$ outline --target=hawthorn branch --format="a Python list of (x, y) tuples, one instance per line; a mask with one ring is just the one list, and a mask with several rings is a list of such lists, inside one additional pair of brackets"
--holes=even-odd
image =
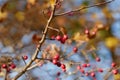
[(55, 17), (60, 16), (66, 15), (72, 12), (77, 12), (88, 8), (92, 8), (93, 7), (102, 5), (110, 3), (116, 0), (109, 0), (111, 1), (106, 1), (101, 3), (93, 4), (95, 5), (86, 6), (73, 10), (65, 12), (58, 14), (55, 15)]
[(26, 72), (27, 70), (35, 60), (37, 58), (37, 54), (38, 55), (42, 45), (44, 43), (48, 30), (48, 28), (54, 16), (55, 11), (55, 7), (58, 0), (55, 0), (55, 5), (54, 5), (49, 19), (48, 20), (43, 33), (41, 40), (40, 40), (36, 50), (35, 51), (35, 52), (32, 57), (31, 61), (24, 67), (22, 71), (15, 76), (12, 80), (16, 80)]

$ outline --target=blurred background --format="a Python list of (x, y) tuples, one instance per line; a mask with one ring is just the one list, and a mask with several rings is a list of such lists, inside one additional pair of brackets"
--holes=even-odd
[[(120, 64), (120, 13), (120, 4), (119, 6), (120, 0), (116, 0), (108, 4), (100, 5), (102, 6), (97, 6), (90, 8), (85, 9), (78, 12), (74, 12), (67, 15), (57, 17), (52, 21), (51, 26), (52, 27), (59, 29), (64, 28), (65, 31), (73, 42), (70, 48), (68, 45), (68, 52), (72, 50), (70, 49), (75, 45), (74, 43), (81, 41), (86, 41), (86, 43), (82, 45), (81, 45), (80, 49), (83, 49), (84, 46), (93, 46), (98, 49), (96, 52), (98, 56), (100, 56), (102, 61), (98, 64), (97, 65), (102, 68), (109, 68), (111, 64), (111, 62), (116, 62), (119, 66)], [(5, 55), (14, 57), (17, 56), (21, 56), (25, 54), (31, 56), (35, 50), (36, 41), (40, 39), (36, 40), (37, 39), (32, 36), (38, 35), (36, 36), (41, 37), (43, 31), (50, 14), (50, 8), (49, 0), (0, 0), (0, 56), (1, 56)], [(97, 3), (100, 3), (106, 1), (110, 1), (108, 0), (63, 0), (60, 6), (60, 8), (56, 10), (56, 14), (76, 9), (85, 6), (93, 5)], [(61, 70), (60, 69), (50, 63), (48, 63), (39, 68), (39, 72), (36, 68), (31, 75), (32, 75), (34, 79), (33, 80), (49, 80), (55, 80), (55, 73), (58, 73), (56, 72)], [(84, 35), (84, 31), (86, 28), (92, 31), (96, 29), (96, 27), (99, 28), (94, 39), (85, 40)], [(63, 75), (60, 76), (60, 80), (93, 80), (91, 78), (81, 77), (83, 78), (77, 79), (76, 79), (76, 75), (65, 76), (64, 72)], [(63, 50), (65, 46), (55, 41), (46, 41), (47, 45), (54, 44), (59, 45), (63, 47)], [(55, 31), (49, 30), (47, 37), (49, 38), (53, 35), (55, 35), (58, 33)], [(97, 76), (97, 80), (103, 80), (102, 76), (106, 73), (105, 72), (100, 75)], [(77, 55), (70, 58), (74, 60), (76, 58), (77, 60), (74, 61), (79, 61), (78, 57), (76, 57)], [(117, 80), (115, 77), (111, 76), (112, 77), (108, 80)], [(16, 63), (19, 66), (24, 64), (21, 62), (17, 63), (17, 60)], [(19, 79), (20, 80), (25, 80), (25, 76), (24, 76)], [(10, 75), (13, 76), (18, 73), (14, 73)], [(2, 76), (1, 78), (0, 76), (0, 80), (3, 80)], [(93, 61), (91, 61), (91, 63), (96, 63)], [(120, 80), (120, 76), (119, 78), (118, 80)], [(46, 78), (47, 75), (47, 79)]]

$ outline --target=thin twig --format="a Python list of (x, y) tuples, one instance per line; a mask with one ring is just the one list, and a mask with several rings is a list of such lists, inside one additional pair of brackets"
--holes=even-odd
[(110, 1), (106, 1), (101, 3), (93, 4), (95, 5), (86, 6), (73, 10), (65, 12), (58, 14), (54, 15), (56, 16), (54, 17), (61, 16), (68, 14), (72, 12), (76, 12), (89, 8), (102, 5), (109, 3), (113, 2), (112, 1), (116, 1), (114, 0), (110, 0)]
[(60, 31), (61, 30), (57, 29), (51, 27), (47, 27), (50, 29), (55, 31), (60, 32)]
[[(39, 42), (39, 43), (35, 52), (32, 57), (31, 61), (24, 67), (22, 71), (15, 76), (12, 80), (16, 80), (26, 72), (27, 70), (35, 60), (37, 58), (37, 54), (38, 55), (42, 45), (44, 43), (48, 30), (48, 28), (54, 16), (55, 10), (55, 6), (54, 4), (52, 11), (50, 18), (49, 18), (45, 27), (45, 29), (43, 33), (43, 35), (40, 41)], [(56, 4), (58, 0), (55, 0), (55, 4)]]

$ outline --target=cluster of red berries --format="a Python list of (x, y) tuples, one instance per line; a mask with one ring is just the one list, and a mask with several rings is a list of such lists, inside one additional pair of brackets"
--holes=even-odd
[(92, 31), (91, 33), (88, 29), (85, 29), (84, 33), (86, 34), (89, 39), (92, 39), (96, 37), (96, 31)]
[(59, 62), (60, 56), (59, 54), (58, 54), (54, 56), (52, 60), (52, 63), (58, 66), (59, 67), (61, 67), (64, 72), (66, 71), (66, 67), (63, 63), (62, 65), (60, 61)]
[(54, 37), (51, 38), (61, 42), (63, 45), (68, 38), (68, 35), (64, 34), (63, 36), (57, 35), (54, 39)]
[(117, 70), (119, 69), (114, 68), (117, 66), (116, 63), (112, 62), (111, 67), (113, 68), (112, 73), (116, 75), (116, 73), (117, 75), (119, 71)]
[(7, 72), (10, 72), (11, 70), (16, 68), (16, 65), (13, 63), (9, 64), (2, 64), (1, 67), (2, 69), (6, 69)]
[(90, 76), (89, 75), (92, 77), (95, 77), (95, 72), (85, 72), (84, 68), (90, 67), (91, 65), (89, 63), (85, 64), (87, 63), (83, 64), (81, 65), (83, 66), (77, 66), (77, 68), (80, 72), (86, 76)]

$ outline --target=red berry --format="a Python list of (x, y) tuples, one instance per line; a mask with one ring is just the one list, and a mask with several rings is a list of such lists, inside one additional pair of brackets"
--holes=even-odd
[(54, 60), (53, 58), (52, 63), (56, 65), (57, 64), (57, 60), (55, 58)]
[(57, 37), (56, 35), (56, 40), (61, 41), (61, 36), (59, 34)]
[(90, 67), (90, 64), (88, 62), (87, 67)]
[(59, 62), (58, 61), (56, 65), (59, 67), (61, 66), (61, 63)]
[(63, 64), (61, 64), (61, 68), (64, 69), (67, 67)]
[(82, 68), (79, 66), (77, 66), (77, 70), (80, 70)]
[(94, 36), (96, 35), (96, 31), (92, 31), (94, 32), (90, 33)]
[(86, 28), (84, 33), (87, 35), (89, 35), (89, 33), (90, 33), (88, 29), (87, 30)]
[(85, 73), (84, 69), (80, 69), (80, 72), (84, 74)]
[(54, 59), (59, 60), (60, 56), (59, 54), (58, 54), (54, 56)]
[(7, 65), (6, 64), (2, 64), (2, 68), (7, 68)]
[(112, 62), (111, 66), (114, 67), (116, 66), (116, 63)]
[(95, 73), (93, 72), (90, 73), (91, 77), (95, 77)]
[(78, 50), (78, 48), (76, 47), (75, 48), (74, 46), (73, 51), (75, 54)]
[(88, 76), (90, 74), (87, 72), (86, 71), (85, 76)]
[(62, 69), (63, 72), (66, 72), (66, 69)]
[(58, 78), (54, 79), (57, 80), (61, 80)]
[(66, 40), (68, 39), (68, 35), (64, 34), (66, 35), (63, 35), (63, 39)]
[(51, 39), (55, 39), (55, 38), (54, 34), (52, 37), (51, 35)]
[(96, 61), (99, 62), (102, 60), (98, 57), (96, 57)]
[(118, 71), (119, 70), (116, 69), (112, 70), (112, 73), (116, 75), (117, 73), (118, 75)]
[(16, 68), (16, 66), (13, 62), (10, 66), (11, 70), (12, 69)]
[(82, 64), (82, 67), (86, 68), (87, 66), (87, 64)]
[(64, 44), (66, 40), (64, 38), (60, 38), (62, 39), (60, 40), (62, 44)]
[(59, 72), (57, 72), (57, 76), (60, 76), (61, 73)]
[(25, 54), (23, 57), (24, 60), (27, 60), (28, 58), (27, 54), (26, 56)]
[(101, 69), (98, 69), (99, 72), (103, 72), (103, 69), (99, 68)]

